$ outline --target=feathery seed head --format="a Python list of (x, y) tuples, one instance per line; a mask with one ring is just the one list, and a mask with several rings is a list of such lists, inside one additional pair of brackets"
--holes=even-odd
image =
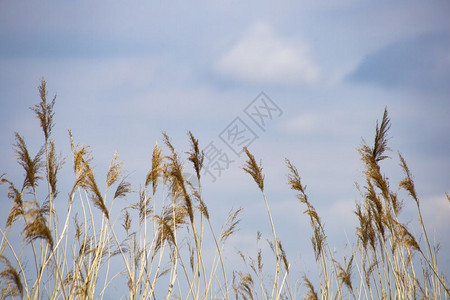
[(257, 184), (261, 191), (264, 191), (264, 176), (262, 173), (262, 169), (261, 165), (262, 164), (258, 165), (254, 157), (249, 151), (247, 147), (244, 147), (244, 150), (248, 157), (248, 161), (247, 159), (245, 166), (244, 164), (243, 170), (252, 176), (254, 180)]

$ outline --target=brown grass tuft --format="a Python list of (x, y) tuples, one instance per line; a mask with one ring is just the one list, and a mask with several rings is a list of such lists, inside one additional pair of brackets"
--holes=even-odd
[(201, 174), (200, 173), (203, 166), (204, 156), (204, 152), (199, 150), (199, 143), (197, 138), (196, 140), (192, 133), (189, 130), (188, 135), (190, 140), (191, 146), (191, 151), (187, 153), (189, 154), (189, 158), (188, 158), (192, 163), (194, 167), (195, 172), (196, 172), (197, 179), (200, 183), (200, 181)]
[(27, 222), (23, 231), (25, 237), (29, 244), (36, 239), (42, 239), (47, 241), (51, 248), (53, 248), (53, 238), (50, 229), (48, 228), (46, 220), (43, 215), (43, 211), (39, 208), (37, 204), (35, 204), (36, 207), (28, 209), (25, 213), (25, 219), (31, 219), (31, 221)]
[(171, 151), (171, 155), (167, 157), (170, 160), (166, 167), (167, 175), (169, 180), (171, 184), (172, 193), (172, 197), (175, 199), (181, 195), (184, 200), (184, 205), (188, 213), (191, 223), (193, 223), (194, 219), (194, 208), (192, 203), (191, 198), (186, 188), (185, 180), (183, 174), (183, 168), (182, 164), (179, 159), (178, 155), (169, 138), (166, 133), (163, 132), (164, 141)]
[(399, 152), (400, 165), (404, 171), (406, 177), (399, 183), (399, 187), (405, 189), (416, 202), (418, 205), (419, 203), (413, 179), (410, 171), (405, 160), (401, 154)]
[(108, 169), (106, 183), (106, 188), (108, 188), (112, 185), (119, 180), (120, 176), (123, 174), (122, 165), (123, 167), (123, 162), (118, 161), (119, 157), (118, 153), (116, 152), (115, 152), (111, 161), (109, 171)]
[(231, 210), (228, 215), (227, 220), (221, 234), (220, 239), (223, 242), (230, 236), (236, 232), (238, 230), (237, 225), (239, 224), (240, 220), (241, 219), (238, 219), (239, 214), (243, 211), (241, 207), (235, 210)]
[[(109, 219), (109, 213), (99, 189), (92, 169), (90, 165), (92, 159), (89, 152), (87, 151), (88, 147), (79, 147), (74, 145), (73, 138), (71, 131), (69, 131), (71, 142), (71, 146), (74, 158), (74, 169), (76, 178), (76, 182), (75, 187), (79, 186), (89, 192), (92, 201), (94, 205), (101, 210), (106, 218)], [(110, 175), (110, 180), (112, 180), (111, 177), (113, 175)], [(112, 172), (118, 172), (116, 170)]]
[(4, 299), (10, 297), (15, 297), (17, 296), (23, 298), (23, 294), (24, 290), (19, 274), (9, 261), (5, 256), (0, 254), (0, 261), (3, 265), (3, 269), (0, 273), (0, 285), (1, 289), (0, 294), (1, 298)]
[(245, 148), (244, 146), (244, 150), (248, 157), (248, 159), (243, 169), (246, 173), (250, 174), (254, 180), (257, 184), (261, 191), (264, 191), (264, 176), (262, 173), (262, 166), (258, 165), (254, 157), (249, 151), (246, 146)]
[(150, 171), (148, 172), (145, 183), (146, 188), (151, 182), (152, 184), (153, 190), (153, 194), (155, 194), (158, 183), (158, 180), (161, 175), (162, 171), (162, 160), (163, 162), (162, 149), (158, 146), (157, 142), (153, 150), (152, 159), (152, 167)]
[(53, 126), (53, 119), (54, 115), (53, 108), (55, 104), (56, 98), (56, 94), (53, 99), (50, 103), (47, 103), (47, 94), (46, 81), (42, 77), (41, 82), (39, 89), (38, 87), (41, 100), (40, 103), (31, 108), (36, 114), (36, 117), (40, 120), (40, 125), (44, 133), (45, 139), (47, 141), (51, 133)]
[(251, 275), (248, 273), (235, 272), (233, 275), (233, 282), (235, 282), (235, 275), (239, 276), (238, 282), (233, 285), (236, 295), (236, 297), (241, 296), (244, 300), (250, 299), (254, 300), (254, 283)]
[(305, 285), (307, 289), (307, 293), (305, 299), (308, 300), (318, 300), (318, 296), (316, 291), (315, 290), (313, 285), (310, 280), (309, 280), (307, 276), (304, 275), (302, 278), (303, 278), (304, 284)]
[(56, 198), (58, 194), (57, 185), (58, 177), (58, 173), (59, 171), (62, 167), (65, 161), (62, 157), (61, 155), (57, 156), (56, 151), (54, 140), (50, 138), (49, 140), (49, 144), (48, 167), (48, 178), (51, 189), (51, 192), (53, 196), (53, 198)]
[(42, 180), (42, 178), (39, 174), (44, 166), (42, 159), (44, 152), (44, 148), (41, 148), (33, 159), (31, 157), (29, 153), (25, 142), (23, 138), (20, 134), (16, 133), (15, 135), (16, 139), (16, 143), (14, 145), (18, 163), (22, 166), (25, 171), (25, 178), (23, 186), (25, 188), (30, 188), (34, 189), (37, 187), (39, 180)]

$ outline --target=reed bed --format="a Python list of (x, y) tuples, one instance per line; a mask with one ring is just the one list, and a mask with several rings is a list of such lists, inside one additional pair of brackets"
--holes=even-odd
[[(70, 131), (71, 156), (74, 178), (71, 188), (65, 193), (59, 193), (59, 172), (66, 161), (58, 153), (52, 136), (55, 98), (48, 102), (46, 81), (42, 79), (39, 88), (40, 103), (31, 108), (38, 120), (43, 134), (43, 144), (35, 155), (31, 154), (23, 136), (16, 132), (14, 148), (18, 163), (24, 172), (23, 183), (14, 183), (2, 174), (0, 181), (11, 204), (9, 215), (1, 228), (0, 257), (0, 298), (45, 299), (102, 299), (115, 284), (126, 282), (122, 297), (130, 299), (384, 299), (450, 299), (447, 280), (438, 268), (435, 246), (431, 242), (422, 217), (420, 202), (411, 173), (403, 156), (397, 154), (404, 177), (397, 186), (407, 192), (409, 198), (406, 202), (416, 207), (421, 231), (420, 236), (415, 236), (399, 218), (404, 203), (393, 189), (387, 177), (382, 173), (380, 163), (388, 157), (388, 132), (390, 125), (387, 109), (376, 129), (373, 144), (362, 143), (358, 149), (364, 168), (364, 186), (359, 188), (361, 197), (354, 210), (358, 222), (353, 250), (340, 262), (336, 259), (327, 240), (326, 229), (323, 222), (309, 197), (296, 167), (286, 158), (287, 181), (311, 226), (311, 243), (319, 271), (318, 278), (309, 278), (301, 274), (291, 274), (291, 266), (281, 242), (278, 238), (265, 190), (263, 168), (248, 148), (244, 149), (247, 159), (242, 170), (253, 178), (261, 194), (261, 205), (265, 206), (272, 235), (268, 240), (273, 253), (263, 254), (260, 248), (255, 257), (249, 257), (240, 252), (236, 253), (242, 258), (246, 272), (228, 269), (223, 256), (227, 241), (238, 229), (242, 208), (231, 210), (219, 231), (212, 224), (207, 205), (202, 196), (202, 172), (204, 157), (198, 140), (189, 132), (190, 151), (184, 155), (177, 152), (168, 136), (163, 132), (163, 146), (155, 144), (147, 174), (140, 186), (136, 188), (128, 181), (118, 154), (113, 155), (105, 182), (99, 182), (92, 166), (93, 157), (88, 146), (79, 145)], [(195, 173), (195, 184), (185, 177), (183, 160), (187, 155), (187, 161)], [(205, 243), (213, 244), (213, 255), (205, 255)], [(267, 274), (263, 266), (267, 258), (274, 269)], [(302, 281), (304, 289), (299, 292), (294, 287), (296, 281)], [(22, 243), (13, 242), (18, 231), (23, 237)], [(257, 233), (257, 240), (261, 240), (261, 233)]]

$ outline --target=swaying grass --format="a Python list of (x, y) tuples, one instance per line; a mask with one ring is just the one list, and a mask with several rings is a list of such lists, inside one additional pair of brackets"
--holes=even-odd
[[(220, 232), (216, 233), (210, 220), (210, 214), (202, 196), (202, 172), (204, 157), (198, 141), (190, 131), (188, 135), (191, 146), (187, 159), (192, 165), (197, 181), (195, 185), (184, 176), (185, 165), (168, 136), (163, 132), (163, 140), (168, 154), (157, 143), (153, 150), (151, 164), (143, 183), (136, 192), (123, 174), (123, 164), (115, 152), (104, 182), (99, 182), (92, 167), (92, 154), (87, 146), (77, 145), (70, 130), (74, 182), (67, 199), (58, 192), (58, 175), (65, 161), (56, 154), (56, 147), (52, 137), (55, 97), (48, 103), (46, 83), (43, 79), (39, 88), (40, 102), (31, 109), (39, 120), (43, 135), (43, 145), (33, 157), (23, 137), (17, 132), (14, 147), (18, 162), (24, 171), (23, 183), (17, 185), (2, 175), (0, 181), (7, 189), (7, 196), (11, 201), (11, 208), (5, 224), (1, 229), (0, 258), (0, 298), (51, 299), (92, 299), (103, 298), (116, 282), (127, 282), (129, 299), (296, 299), (302, 296), (306, 299), (448, 299), (450, 295), (446, 278), (439, 272), (435, 249), (431, 243), (422, 216), (419, 199), (411, 173), (403, 156), (399, 154), (400, 166), (406, 177), (398, 184), (415, 203), (424, 241), (423, 243), (398, 219), (404, 204), (390, 187), (390, 182), (381, 170), (380, 162), (388, 157), (388, 133), (390, 122), (386, 109), (380, 124), (377, 123), (373, 145), (363, 142), (358, 151), (365, 168), (364, 174), (365, 184), (360, 190), (361, 198), (354, 211), (359, 223), (356, 229), (356, 245), (341, 264), (334, 258), (322, 220), (309, 197), (296, 167), (286, 158), (287, 184), (296, 194), (312, 229), (311, 241), (319, 271), (319, 278), (312, 279), (300, 274), (291, 274), (290, 264), (282, 244), (277, 235), (265, 189), (263, 168), (248, 149), (243, 148), (248, 158), (242, 170), (251, 176), (261, 192), (272, 233), (269, 244), (273, 252), (274, 270), (270, 278), (265, 275), (263, 254), (260, 248), (255, 259), (238, 252), (250, 273), (227, 269), (223, 255), (227, 239), (237, 231), (242, 208), (230, 211)], [(300, 294), (293, 290), (292, 278), (304, 281), (304, 290)], [(22, 230), (23, 244), (17, 246), (12, 237), (17, 230)], [(204, 255), (207, 240), (215, 247), (213, 255)], [(56, 209), (55, 201), (66, 202), (65, 209)], [(122, 198), (133, 199), (137, 196), (137, 202), (126, 205)], [(258, 231), (257, 242), (262, 238)]]

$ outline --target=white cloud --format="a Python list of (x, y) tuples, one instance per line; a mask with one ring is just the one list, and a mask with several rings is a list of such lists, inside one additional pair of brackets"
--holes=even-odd
[(216, 65), (216, 69), (221, 73), (245, 82), (254, 83), (291, 85), (302, 83), (311, 84), (317, 81), (319, 74), (319, 70), (317, 66), (310, 57), (309, 53), (309, 49), (307, 45), (297, 40), (290, 39), (279, 36), (269, 25), (262, 23), (257, 23), (243, 34), (240, 40), (236, 43), (221, 57)]
[(317, 114), (309, 113), (305, 113), (297, 116), (293, 118), (288, 119), (281, 125), (283, 129), (290, 132), (303, 133), (311, 133), (315, 132), (320, 129), (320, 118)]
[(450, 206), (447, 199), (443, 194), (438, 196), (431, 197), (421, 200), (421, 208), (426, 226), (437, 230), (441, 229), (441, 230), (449, 228), (450, 222), (448, 217), (450, 214)]
[[(364, 128), (368, 128), (372, 129), (373, 124), (367, 121), (367, 117), (373, 117), (374, 121), (378, 115), (374, 115), (373, 111), (382, 111), (383, 107), (370, 106), (368, 105), (362, 106), (352, 101), (345, 103), (341, 102), (338, 110), (336, 107), (324, 108), (319, 112), (308, 109), (304, 112), (295, 115), (280, 122), (280, 129), (289, 134), (315, 134), (317, 133), (343, 137), (345, 136), (353, 138), (358, 137), (364, 134)], [(355, 126), (355, 124), (360, 124), (360, 126)]]

